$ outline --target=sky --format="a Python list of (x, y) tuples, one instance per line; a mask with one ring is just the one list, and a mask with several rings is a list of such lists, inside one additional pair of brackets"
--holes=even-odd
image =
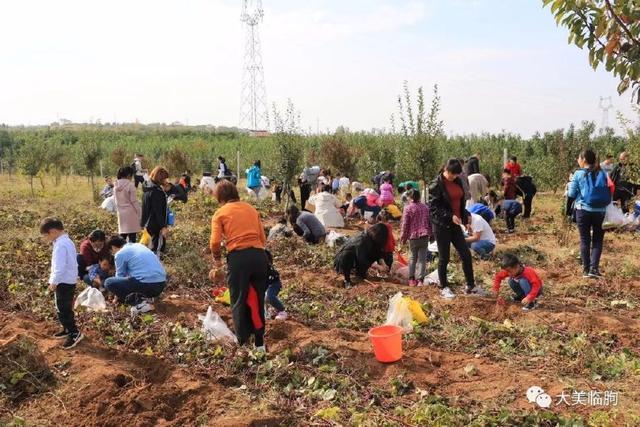
[[(441, 116), (447, 133), (512, 132), (528, 136), (537, 131), (553, 130), (586, 120), (602, 121), (598, 98), (611, 96), (613, 107), (609, 114), (609, 123), (617, 127), (616, 111), (635, 119), (629, 93), (617, 96), (617, 80), (602, 69), (593, 72), (588, 63), (587, 52), (567, 43), (567, 29), (557, 26), (549, 10), (538, 0), (263, 0), (265, 15), (260, 31), (268, 104), (282, 110), (290, 98), (299, 112), (304, 131), (332, 130), (341, 125), (355, 131), (390, 128), (390, 116), (397, 113), (397, 98), (406, 79), (413, 93), (422, 85), (429, 100), (433, 85), (438, 83), (442, 104)], [(0, 124), (47, 124), (63, 118), (77, 122), (174, 122), (238, 126), (245, 32), (240, 21), (241, 0), (22, 0), (0, 2)]]

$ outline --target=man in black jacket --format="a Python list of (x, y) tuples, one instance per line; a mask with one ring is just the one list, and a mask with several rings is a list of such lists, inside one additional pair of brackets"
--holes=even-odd
[(461, 179), (462, 167), (458, 159), (449, 159), (444, 169), (429, 186), (429, 197), (430, 219), (436, 238), (439, 256), (438, 260), (438, 274), (442, 297), (450, 299), (455, 296), (448, 286), (447, 269), (450, 258), (450, 246), (453, 244), (461, 259), (467, 287), (465, 293), (477, 296), (481, 291), (475, 284), (471, 254), (462, 230), (461, 225), (469, 229), (471, 222), (471, 217), (465, 208), (465, 195)]
[(523, 197), (524, 211), (523, 218), (530, 218), (531, 214), (532, 206), (532, 201), (534, 197), (537, 192), (537, 189), (533, 181), (531, 176), (520, 176), (516, 178), (516, 195)]
[(634, 196), (637, 186), (629, 181), (628, 172), (628, 162), (629, 156), (626, 151), (619, 154), (619, 163), (614, 167), (610, 177), (615, 186), (615, 191), (613, 196), (613, 200), (619, 202), (624, 213), (628, 213), (628, 201)]

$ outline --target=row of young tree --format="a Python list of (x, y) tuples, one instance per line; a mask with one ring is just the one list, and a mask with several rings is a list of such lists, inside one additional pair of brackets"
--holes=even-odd
[(237, 163), (243, 168), (259, 158), (262, 162), (263, 173), (287, 185), (293, 185), (303, 166), (318, 164), (367, 183), (377, 172), (393, 169), (400, 180), (429, 180), (436, 174), (441, 164), (449, 157), (465, 158), (476, 153), (481, 155), (482, 172), (488, 174), (493, 182), (498, 182), (502, 167), (503, 151), (516, 155), (527, 173), (533, 176), (539, 188), (556, 191), (564, 185), (570, 172), (575, 168), (575, 160), (581, 148), (592, 147), (602, 156), (628, 150), (636, 164), (640, 164), (640, 126), (634, 127), (630, 121), (623, 121), (628, 135), (618, 136), (610, 129), (597, 133), (595, 123), (586, 121), (577, 126), (536, 134), (529, 138), (509, 133), (446, 136), (439, 118), (440, 100), (436, 85), (428, 108), (422, 88), (418, 89), (415, 102), (406, 83), (404, 93), (398, 97), (398, 116), (392, 116), (392, 131), (383, 133), (353, 132), (340, 128), (333, 134), (305, 135), (300, 131), (298, 114), (291, 101), (282, 113), (274, 108), (275, 131), (270, 137), (256, 138), (237, 132), (219, 132), (202, 128), (176, 127), (112, 126), (108, 128), (97, 126), (0, 127), (0, 172), (11, 174), (19, 172), (44, 185), (44, 176), (51, 176), (57, 186), (63, 176), (84, 175), (95, 185), (94, 176), (113, 175), (119, 167), (131, 164), (135, 152), (144, 154), (147, 168), (161, 163), (176, 176), (187, 170), (197, 175), (205, 171), (216, 171), (216, 157), (223, 155), (232, 169)]

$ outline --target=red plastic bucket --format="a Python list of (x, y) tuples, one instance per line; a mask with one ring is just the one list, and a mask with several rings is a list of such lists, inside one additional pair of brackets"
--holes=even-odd
[(376, 359), (381, 362), (386, 363), (396, 362), (402, 358), (402, 338), (403, 330), (401, 327), (393, 325), (386, 325), (375, 327), (369, 330), (368, 335), (370, 337)]

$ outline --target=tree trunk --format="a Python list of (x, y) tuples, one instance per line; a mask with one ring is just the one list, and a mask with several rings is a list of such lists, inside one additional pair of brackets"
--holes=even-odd
[(30, 175), (30, 185), (31, 193), (32, 197), (36, 197), (35, 196), (33, 185), (33, 176)]

